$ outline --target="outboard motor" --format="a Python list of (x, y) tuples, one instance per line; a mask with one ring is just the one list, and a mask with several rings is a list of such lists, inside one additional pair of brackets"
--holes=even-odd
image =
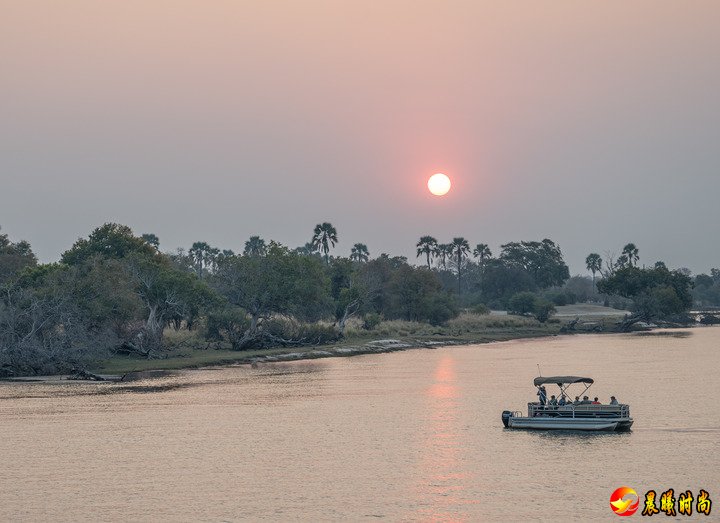
[(509, 420), (513, 415), (513, 411), (507, 411), (507, 410), (502, 412), (502, 421), (506, 429), (507, 427), (508, 429), (508, 424)]

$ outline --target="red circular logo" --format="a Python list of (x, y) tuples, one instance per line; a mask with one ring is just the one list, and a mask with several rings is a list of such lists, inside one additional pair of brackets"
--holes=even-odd
[(610, 507), (614, 513), (620, 516), (631, 516), (637, 511), (639, 504), (639, 499), (635, 489), (624, 486), (615, 490), (610, 497)]

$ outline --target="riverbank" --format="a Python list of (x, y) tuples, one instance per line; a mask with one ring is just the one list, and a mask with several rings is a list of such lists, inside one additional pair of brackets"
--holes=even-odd
[(248, 351), (238, 351), (207, 349), (191, 349), (179, 355), (169, 355), (156, 359), (140, 359), (129, 357), (115, 357), (105, 361), (91, 372), (95, 374), (112, 378), (127, 374), (150, 371), (192, 369), (211, 366), (267, 363), (333, 357), (343, 357), (366, 354), (375, 354), (414, 349), (430, 349), (448, 346), (481, 344), (527, 338), (537, 338), (558, 335), (558, 330), (527, 329), (523, 331), (487, 333), (483, 336), (415, 338), (393, 338), (373, 339), (363, 342), (359, 340), (348, 340), (340, 344), (294, 347), (287, 347)]
[(53, 381), (74, 379), (80, 381), (95, 376), (111, 381), (126, 380), (176, 370), (229, 365), (256, 364), (333, 357), (344, 357), (365, 354), (375, 354), (416, 349), (428, 349), (456, 345), (470, 345), (571, 334), (615, 332), (616, 322), (623, 318), (624, 312), (595, 305), (558, 307), (557, 316), (542, 324), (534, 318), (509, 315), (500, 311), (483, 315), (464, 313), (440, 327), (423, 323), (402, 321), (384, 321), (371, 330), (363, 329), (358, 321), (347, 328), (345, 337), (337, 343), (240, 351), (231, 350), (229, 346), (209, 345), (198, 332), (168, 330), (166, 334), (166, 349), (148, 358), (131, 355), (115, 355), (87, 368), (88, 374), (80, 373), (74, 376), (35, 376), (11, 378), (12, 381)]
[(481, 344), (528, 338), (538, 338), (563, 334), (565, 326), (579, 318), (572, 333), (595, 332), (612, 332), (615, 322), (622, 318), (624, 312), (599, 306), (583, 306), (579, 309), (574, 306), (558, 307), (558, 318), (543, 324), (532, 318), (496, 313), (489, 315), (463, 314), (441, 327), (415, 322), (392, 321), (384, 322), (369, 332), (356, 326), (349, 327), (343, 340), (335, 344), (295, 347), (280, 347), (268, 349), (244, 351), (233, 351), (226, 347), (209, 348), (181, 335), (170, 335), (168, 350), (151, 359), (117, 355), (89, 369), (96, 374), (117, 377), (130, 373), (158, 370), (173, 370), (223, 365), (251, 364), (321, 358), (383, 353), (420, 348), (430, 349), (443, 346)]

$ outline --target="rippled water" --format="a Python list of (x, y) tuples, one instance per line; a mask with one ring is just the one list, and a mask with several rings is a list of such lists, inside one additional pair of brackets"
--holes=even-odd
[[(720, 328), (699, 328), (691, 331), (640, 335), (583, 335), (281, 364), (190, 371), (166, 378), (127, 384), (38, 384), (0, 383), (0, 520), (173, 520), (196, 521), (247, 520), (329, 520), (450, 521), (615, 518), (607, 504), (612, 490), (626, 484), (642, 494), (648, 489), (705, 490), (720, 504), (720, 412), (713, 403), (720, 395)], [(537, 373), (538, 362), (544, 374), (587, 374), (597, 380), (590, 392), (606, 402), (611, 394), (630, 404), (635, 423), (632, 433), (618, 434), (539, 433), (503, 430), (500, 414), (503, 409), (519, 410), (535, 398), (531, 380)]]

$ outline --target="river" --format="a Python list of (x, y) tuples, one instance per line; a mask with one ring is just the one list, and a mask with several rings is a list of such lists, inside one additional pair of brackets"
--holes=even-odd
[[(129, 383), (0, 383), (0, 520), (5, 521), (203, 521), (376, 520), (397, 521), (574, 520), (615, 518), (608, 505), (611, 492), (624, 484), (635, 489), (642, 498), (647, 490), (708, 491), (715, 504), (720, 502), (720, 411), (712, 404), (720, 395), (720, 328), (622, 335), (582, 335), (284, 363), (184, 371), (168, 377)], [(540, 362), (543, 375), (589, 375), (597, 380), (589, 392), (607, 403), (611, 393), (630, 405), (635, 424), (630, 433), (586, 434), (512, 431), (502, 428), (501, 410), (526, 410), (526, 403), (536, 399), (532, 382)]]

